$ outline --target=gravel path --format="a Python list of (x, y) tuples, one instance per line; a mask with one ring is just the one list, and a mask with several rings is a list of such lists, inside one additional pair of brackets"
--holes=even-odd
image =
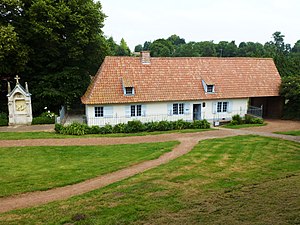
[(156, 135), (116, 138), (86, 138), (64, 139), (43, 139), (21, 140), (0, 140), (0, 147), (25, 146), (65, 146), (88, 145), (103, 145), (126, 144), (139, 143), (162, 142), (176, 140), (180, 141), (180, 144), (171, 151), (161, 156), (157, 159), (143, 162), (115, 172), (97, 177), (77, 184), (51, 189), (46, 191), (32, 192), (8, 197), (0, 198), (0, 213), (6, 212), (12, 210), (35, 206), (58, 200), (66, 199), (73, 196), (82, 194), (108, 185), (166, 163), (191, 151), (196, 144), (201, 140), (226, 137), (240, 135), (245, 135), (252, 134), (264, 136), (269, 136), (293, 141), (300, 142), (300, 137), (299, 137), (269, 133), (275, 131), (283, 131), (300, 129), (300, 122), (285, 123), (284, 126), (281, 122), (273, 121), (268, 121), (268, 126), (242, 129), (237, 130), (221, 128), (217, 130), (195, 133), (187, 133), (179, 134), (180, 133)]

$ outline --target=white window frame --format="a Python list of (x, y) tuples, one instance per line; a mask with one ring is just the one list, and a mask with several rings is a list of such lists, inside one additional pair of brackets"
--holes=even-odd
[[(124, 93), (126, 96), (130, 96), (134, 95), (134, 87), (124, 87)], [(127, 93), (127, 90), (131, 90), (129, 91)]]
[(184, 113), (184, 103), (173, 103), (172, 108), (172, 114), (175, 115), (183, 115)]
[(130, 116), (133, 117), (141, 117), (142, 115), (142, 105), (130, 105)]
[(217, 113), (228, 112), (229, 103), (225, 101), (223, 102), (217, 102), (216, 108), (217, 106), (216, 111)]
[(94, 115), (96, 118), (103, 117), (104, 117), (104, 107), (102, 106), (98, 106), (94, 107)]

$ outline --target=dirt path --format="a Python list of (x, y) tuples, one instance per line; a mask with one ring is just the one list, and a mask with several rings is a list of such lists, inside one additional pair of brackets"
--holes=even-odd
[[(190, 133), (180, 134), (176, 133), (172, 134), (153, 135), (133, 137), (111, 138), (87, 138), (65, 139), (44, 139), (22, 140), (0, 140), (0, 147), (23, 146), (63, 146), (86, 145), (103, 145), (124, 144), (158, 142), (177, 140), (181, 143), (171, 151), (161, 156), (157, 159), (140, 163), (118, 171), (91, 179), (80, 183), (63, 187), (37, 192), (33, 192), (2, 198), (0, 198), (0, 213), (6, 212), (12, 210), (35, 206), (48, 203), (53, 201), (66, 199), (73, 196), (82, 194), (108, 185), (166, 163), (191, 151), (196, 144), (201, 140), (215, 138), (219, 138), (240, 135), (254, 134), (258, 135), (275, 137), (300, 142), (300, 137), (296, 137), (284, 135), (274, 134), (267, 132), (266, 126), (264, 130), (255, 128), (256, 129), (242, 129), (238, 130), (230, 129), (222, 129), (196, 133)], [(269, 130), (273, 132), (276, 127), (271, 121), (272, 126)], [(291, 130), (291, 127), (294, 127), (294, 123), (284, 128)], [(278, 129), (282, 127), (282, 124), (277, 124)], [(296, 129), (299, 129), (298, 124), (295, 124)]]

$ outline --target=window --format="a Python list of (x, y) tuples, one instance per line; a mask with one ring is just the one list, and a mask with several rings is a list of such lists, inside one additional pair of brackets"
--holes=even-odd
[(228, 112), (228, 102), (218, 102), (217, 105), (217, 112)]
[(184, 114), (184, 103), (178, 103), (180, 104), (177, 103), (175, 104), (173, 104), (173, 115), (177, 115)]
[(104, 116), (104, 112), (103, 107), (96, 107), (94, 108), (95, 116), (96, 117), (103, 117)]
[(131, 117), (140, 116), (141, 116), (142, 112), (142, 108), (141, 105), (131, 105)]
[(207, 92), (212, 93), (214, 92), (214, 85), (207, 85)]
[(133, 87), (125, 87), (125, 95), (133, 95), (134, 94)]

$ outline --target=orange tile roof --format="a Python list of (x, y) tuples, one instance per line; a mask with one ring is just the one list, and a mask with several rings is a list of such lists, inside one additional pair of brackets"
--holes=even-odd
[[(146, 102), (171, 101), (203, 100), (214, 99), (222, 99), (273, 96), (278, 96), (281, 79), (279, 74), (272, 59), (266, 58), (207, 58), (203, 57), (175, 58), (151, 58), (151, 64), (142, 64), (139, 57), (106, 57), (105, 60), (84, 95), (81, 99), (84, 104), (102, 104), (123, 103)], [(135, 92), (134, 96), (125, 96), (122, 87), (122, 80), (128, 80), (130, 84), (133, 84)], [(204, 89), (202, 85), (202, 80), (215, 85), (215, 93), (205, 93)]]

